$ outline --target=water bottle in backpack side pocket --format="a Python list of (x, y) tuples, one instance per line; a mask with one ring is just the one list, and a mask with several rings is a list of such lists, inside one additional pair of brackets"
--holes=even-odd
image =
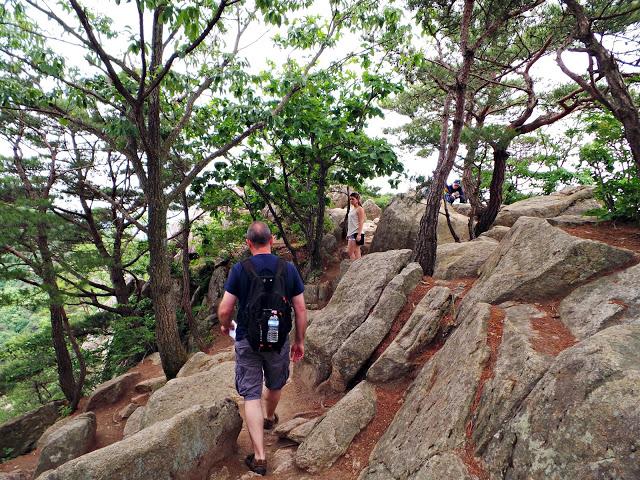
[(272, 310), (271, 315), (268, 320), (267, 343), (278, 343), (279, 323), (279, 318), (276, 310)]

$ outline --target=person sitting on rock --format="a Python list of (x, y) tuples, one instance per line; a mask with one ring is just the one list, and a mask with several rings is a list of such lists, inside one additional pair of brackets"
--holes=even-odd
[(466, 203), (466, 198), (459, 179), (455, 179), (452, 185), (446, 185), (445, 190), (445, 199), (449, 204), (453, 204), (456, 199), (460, 199), (460, 203)]
[[(270, 430), (279, 422), (275, 411), (281, 396), (281, 390), (288, 380), (290, 360), (297, 362), (304, 357), (304, 340), (307, 323), (307, 314), (303, 292), (304, 284), (294, 265), (279, 258), (271, 253), (273, 238), (267, 225), (261, 222), (253, 222), (247, 231), (246, 242), (252, 254), (251, 258), (235, 265), (231, 270), (225, 286), (225, 292), (218, 308), (221, 333), (228, 336), (233, 329), (232, 318), (235, 305), (239, 303), (235, 341), (236, 366), (235, 381), (237, 392), (244, 398), (245, 418), (254, 452), (246, 457), (245, 463), (250, 470), (261, 475), (266, 475), (267, 465), (264, 447), (264, 430)], [(256, 322), (261, 322), (254, 317), (256, 278), (258, 285), (271, 278), (274, 286), (269, 291), (269, 295), (279, 298), (287, 305), (292, 305), (295, 313), (295, 340), (289, 347), (288, 330), (279, 332), (284, 335), (279, 348), (266, 350), (260, 333), (260, 343), (253, 343)], [(266, 342), (270, 342), (272, 316), (279, 312), (270, 308), (266, 311), (270, 316)], [(290, 323), (290, 306), (287, 315), (283, 315), (281, 321), (287, 318)], [(278, 288), (278, 294), (272, 294), (274, 288)], [(264, 310), (265, 304), (260, 304), (260, 310)], [(266, 388), (263, 396), (263, 378)], [(263, 406), (267, 417), (263, 418)]]

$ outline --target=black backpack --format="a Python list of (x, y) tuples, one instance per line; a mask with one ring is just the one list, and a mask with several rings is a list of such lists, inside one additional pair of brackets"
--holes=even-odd
[[(250, 279), (249, 293), (245, 307), (244, 320), (247, 330), (247, 338), (254, 351), (280, 351), (287, 338), (292, 326), (291, 306), (286, 294), (286, 280), (285, 275), (287, 264), (279, 257), (275, 275), (259, 275), (250, 259), (245, 260), (242, 264)], [(278, 337), (276, 342), (268, 341), (267, 335), (269, 327), (268, 322), (271, 315), (277, 315), (279, 323), (278, 328)]]

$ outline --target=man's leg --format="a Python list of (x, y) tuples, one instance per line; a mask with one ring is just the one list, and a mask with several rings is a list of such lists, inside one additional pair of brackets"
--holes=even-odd
[(264, 460), (265, 458), (263, 433), (264, 435), (263, 426), (264, 421), (262, 412), (261, 399), (255, 400), (245, 400), (245, 419), (252, 443), (254, 451), (255, 457), (258, 460)]
[(281, 395), (281, 389), (273, 390), (266, 388), (263, 391), (263, 398), (265, 410), (265, 418), (272, 420), (275, 418), (275, 411), (280, 399)]
[(247, 339), (243, 339), (235, 343), (236, 359), (236, 388), (238, 392), (244, 399), (245, 420), (253, 446), (256, 460), (264, 460), (265, 458), (263, 435), (263, 419), (261, 403), (261, 399), (263, 380), (263, 357), (258, 353), (254, 352), (249, 344)]

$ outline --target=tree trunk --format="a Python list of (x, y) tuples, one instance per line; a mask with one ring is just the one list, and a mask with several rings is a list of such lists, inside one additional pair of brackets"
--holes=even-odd
[(66, 399), (73, 405), (76, 393), (76, 382), (73, 373), (73, 368), (71, 359), (65, 339), (65, 335), (63, 315), (63, 307), (59, 305), (50, 292), (49, 295), (49, 306), (53, 345), (55, 353), (59, 384)]
[(588, 90), (595, 99), (601, 101), (623, 125), (625, 136), (629, 144), (636, 166), (638, 175), (640, 176), (640, 116), (630, 91), (619, 68), (618, 63), (613, 54), (604, 47), (596, 37), (591, 27), (592, 23), (581, 4), (576, 0), (563, 0), (576, 19), (576, 36), (585, 46), (589, 54), (597, 60), (598, 73), (605, 76), (609, 88), (608, 99), (592, 84)]
[(150, 167), (149, 183), (150, 187), (149, 204), (149, 220), (148, 224), (150, 261), (149, 269), (151, 292), (156, 323), (156, 340), (164, 372), (168, 380), (174, 378), (187, 359), (186, 351), (181, 343), (177, 326), (175, 298), (172, 294), (172, 280), (170, 272), (170, 261), (167, 248), (166, 219), (167, 211), (160, 198), (153, 181)]
[(77, 385), (74, 375), (73, 366), (65, 338), (65, 328), (64, 324), (65, 318), (61, 295), (57, 285), (56, 275), (52, 257), (48, 242), (47, 227), (45, 223), (39, 223), (37, 227), (37, 244), (41, 259), (41, 275), (44, 290), (47, 292), (49, 305), (52, 339), (56, 360), (59, 384), (64, 395), (71, 405), (77, 405), (78, 393), (83, 385)]
[(474, 0), (465, 0), (461, 20), (460, 43), (460, 51), (463, 61), (455, 80), (455, 86), (452, 92), (455, 99), (455, 108), (452, 123), (451, 137), (448, 136), (449, 110), (452, 99), (450, 92), (445, 100), (443, 112), (442, 128), (440, 140), (440, 153), (437, 167), (434, 173), (432, 187), (428, 193), (425, 213), (422, 217), (414, 251), (414, 258), (421, 266), (425, 275), (433, 275), (436, 260), (437, 242), (437, 230), (438, 216), (442, 194), (447, 178), (451, 170), (458, 151), (463, 124), (467, 85), (475, 53), (468, 45), (470, 26), (474, 4)]
[(82, 395), (82, 391), (86, 377), (87, 370), (86, 367), (86, 363), (83, 354), (70, 326), (64, 307), (61, 307), (62, 313), (62, 319), (65, 331), (78, 361), (79, 372), (74, 391), (73, 398), (70, 403), (70, 407), (72, 411), (76, 410)]
[(191, 225), (189, 215), (189, 209), (186, 191), (182, 193), (182, 199), (184, 219), (184, 223), (182, 239), (182, 298), (181, 302), (183, 311), (187, 320), (191, 336), (199, 350), (205, 352), (206, 346), (203, 341), (198, 330), (192, 310), (191, 305), (190, 275), (189, 242), (190, 229)]
[[(161, 359), (163, 370), (168, 380), (174, 378), (186, 361), (187, 354), (180, 340), (176, 316), (176, 300), (172, 294), (172, 280), (170, 270), (170, 260), (167, 245), (167, 208), (164, 191), (164, 165), (169, 162), (168, 152), (162, 153), (163, 142), (160, 131), (160, 87), (158, 86), (149, 94), (147, 135), (145, 139), (145, 151), (147, 158), (147, 187), (145, 192), (148, 203), (148, 230), (150, 261), (149, 268), (152, 299), (156, 323), (156, 340)], [(163, 25), (160, 19), (165, 6), (156, 9), (154, 13), (152, 33), (151, 60), (149, 71), (151, 77), (156, 74), (162, 64), (163, 44)], [(137, 114), (140, 119), (143, 113), (141, 109)], [(143, 124), (140, 131), (144, 131)]]
[(443, 203), (445, 212), (445, 216), (449, 230), (453, 238), (455, 243), (460, 243), (460, 239), (457, 234), (451, 222), (451, 219), (449, 214), (447, 202), (445, 200)]
[(311, 239), (310, 266), (311, 270), (317, 270), (322, 268), (322, 258), (321, 253), (322, 239), (324, 235), (325, 200), (326, 185), (325, 184), (327, 171), (322, 160), (319, 160), (320, 165), (319, 172), (319, 176), (317, 186), (317, 198), (318, 206), (316, 212), (315, 225), (313, 238)]
[(479, 216), (474, 232), (476, 237), (488, 230), (494, 222), (502, 203), (502, 196), (507, 160), (509, 156), (506, 146), (496, 146), (494, 149), (494, 165), (490, 188), (490, 197), (487, 205)]

